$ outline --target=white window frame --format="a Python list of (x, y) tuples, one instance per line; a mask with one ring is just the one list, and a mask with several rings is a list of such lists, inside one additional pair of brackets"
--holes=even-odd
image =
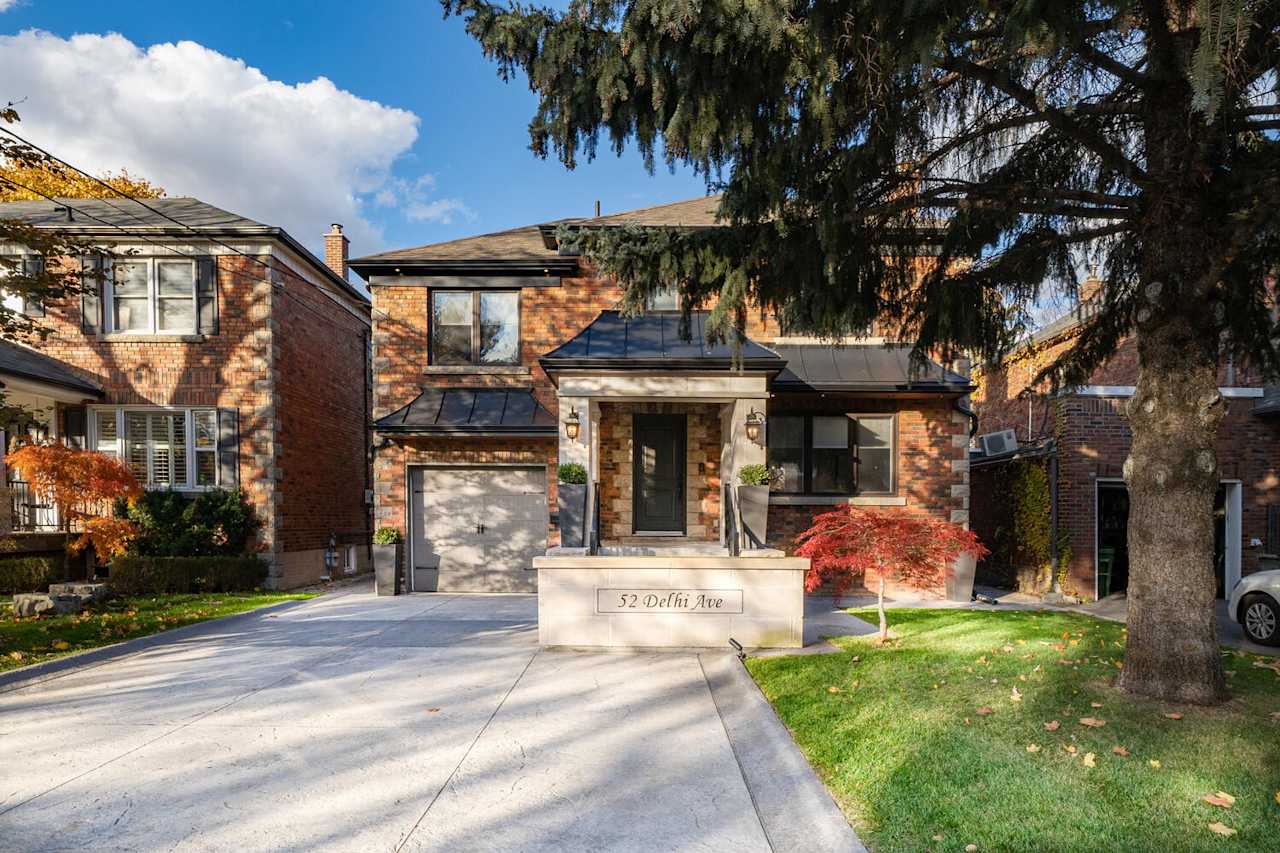
[[(184, 418), (184, 433), (187, 437), (186, 450), (186, 476), (184, 485), (152, 483), (153, 460), (149, 451), (147, 477), (143, 487), (150, 490), (169, 489), (184, 492), (200, 492), (222, 487), (219, 459), (218, 435), (219, 425), (218, 408), (209, 406), (185, 407), (160, 407), (99, 405), (88, 407), (87, 441), (91, 449), (109, 453), (123, 459), (125, 428), (126, 419), (129, 413), (152, 414), (182, 414)], [(196, 448), (195, 416), (196, 412), (212, 412), (214, 421), (214, 445), (212, 451)], [(114, 412), (116, 428), (115, 449), (100, 448), (98, 433), (100, 412)], [(196, 485), (198, 454), (212, 452), (214, 459), (214, 484)]]
[[(109, 334), (132, 335), (197, 335), (199, 322), (199, 269), (194, 258), (178, 256), (148, 256), (144, 257), (126, 256), (109, 263), (103, 286), (105, 304), (104, 317), (104, 331)], [(161, 263), (189, 263), (191, 268), (191, 284), (192, 326), (179, 329), (159, 329), (159, 308), (161, 299), (178, 297), (160, 297), (158, 268)], [(123, 264), (143, 263), (147, 269), (147, 316), (148, 324), (145, 329), (116, 329), (116, 297), (114, 285), (114, 273), (116, 263)]]

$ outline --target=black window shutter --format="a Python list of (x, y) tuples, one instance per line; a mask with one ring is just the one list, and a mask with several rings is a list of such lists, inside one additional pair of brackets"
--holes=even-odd
[[(32, 255), (23, 258), (23, 275), (37, 280), (44, 273), (44, 257)], [(43, 301), (38, 297), (27, 293), (23, 298), (22, 312), (28, 317), (37, 318), (45, 316)]]
[(1268, 537), (1268, 553), (1275, 555), (1280, 555), (1280, 504), (1273, 504), (1268, 507), (1268, 519), (1267, 523)]
[(87, 449), (87, 410), (83, 407), (66, 407), (64, 411), (63, 420), (65, 444), (69, 447), (77, 449)]
[(81, 284), (83, 289), (81, 295), (81, 321), (82, 331), (88, 333), (99, 333), (102, 329), (102, 287), (103, 255), (93, 254), (81, 258)]
[(199, 334), (214, 335), (218, 334), (217, 275), (216, 256), (200, 256), (196, 260), (197, 330)]
[(238, 409), (218, 409), (218, 447), (219, 485), (225, 488), (235, 488), (238, 483), (239, 454)]

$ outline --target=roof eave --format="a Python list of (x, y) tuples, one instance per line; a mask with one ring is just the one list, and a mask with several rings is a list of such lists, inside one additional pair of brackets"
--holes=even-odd
[(506, 274), (540, 274), (550, 271), (566, 273), (576, 272), (579, 267), (578, 258), (571, 256), (559, 256), (545, 259), (513, 259), (491, 258), (461, 259), (359, 259), (349, 262), (349, 267), (363, 277), (390, 273), (409, 274), (438, 274), (495, 272)]
[(785, 393), (802, 393), (811, 392), (834, 393), (930, 393), (963, 395), (977, 390), (977, 386), (972, 384), (944, 383), (832, 383), (780, 382), (774, 381), (773, 390)]
[(381, 434), (405, 435), (489, 437), (508, 437), (513, 436), (536, 437), (555, 437), (559, 431), (556, 425), (533, 425), (504, 427), (498, 426), (475, 427), (463, 426), (398, 426), (384, 425), (374, 422), (374, 431)]

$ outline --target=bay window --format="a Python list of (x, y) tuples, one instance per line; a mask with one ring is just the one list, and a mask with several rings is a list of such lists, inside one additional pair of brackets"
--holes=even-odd
[(125, 461), (141, 483), (148, 487), (184, 489), (196, 489), (233, 484), (219, 482), (231, 476), (220, 476), (219, 451), (219, 411), (215, 409), (195, 409), (165, 410), (97, 407), (93, 409), (91, 443), (96, 450), (118, 456)]
[(448, 291), (433, 291), (430, 337), (430, 360), (433, 365), (511, 365), (519, 362), (519, 294), (515, 291)]
[(893, 415), (812, 414), (770, 415), (768, 423), (768, 463), (771, 470), (781, 475), (773, 490), (783, 493), (825, 495), (892, 495), (895, 491), (895, 431)]

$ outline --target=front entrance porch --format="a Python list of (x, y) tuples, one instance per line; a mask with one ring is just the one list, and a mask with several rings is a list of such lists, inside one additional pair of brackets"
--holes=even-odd
[[(764, 423), (769, 381), (785, 365), (781, 357), (748, 340), (738, 350), (705, 344), (702, 315), (695, 315), (689, 337), (679, 335), (677, 315), (657, 314), (631, 319), (606, 311), (576, 338), (540, 360), (557, 387), (560, 417), (559, 464), (577, 463), (587, 471), (584, 548), (554, 548), (532, 562), (538, 576), (540, 642), (551, 647), (725, 647), (731, 639), (747, 647), (803, 645), (804, 575), (809, 561), (749, 543), (738, 525), (736, 486), (742, 468), (766, 463)], [(562, 510), (562, 520), (577, 514)]]

